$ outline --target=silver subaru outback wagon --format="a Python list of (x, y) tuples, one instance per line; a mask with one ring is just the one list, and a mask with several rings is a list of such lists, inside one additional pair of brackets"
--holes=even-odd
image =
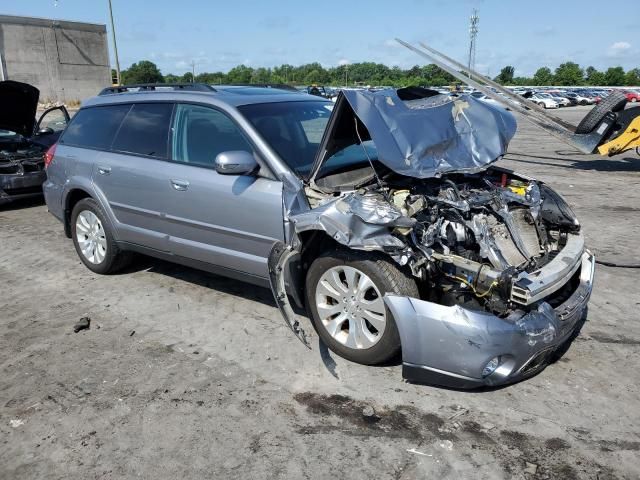
[(337, 354), (362, 364), (380, 364), (402, 351), (403, 376), (409, 380), (460, 388), (471, 388), (515, 382), (541, 371), (580, 328), (593, 284), (594, 258), (585, 246), (579, 221), (562, 197), (544, 183), (496, 166), (517, 129), (515, 119), (508, 111), (466, 95), (452, 97), (427, 89), (343, 90), (334, 101), (269, 87), (220, 87), (196, 85), (114, 87), (85, 102), (47, 156), (46, 202), (51, 213), (61, 220), (84, 265), (99, 274), (118, 272), (138, 252), (270, 287), (287, 324), (304, 344), (310, 341), (292, 308), (292, 302), (305, 310), (322, 340)]

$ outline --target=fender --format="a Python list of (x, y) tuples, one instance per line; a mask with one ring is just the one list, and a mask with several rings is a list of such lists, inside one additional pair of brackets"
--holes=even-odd
[(278, 307), (285, 321), (294, 334), (307, 348), (311, 349), (307, 334), (301, 326), (292, 308), (286, 291), (285, 276), (285, 272), (290, 259), (300, 252), (290, 246), (286, 246), (283, 242), (276, 242), (273, 247), (269, 255), (268, 262), (268, 268), (269, 272), (271, 289)]
[(69, 227), (66, 222), (67, 212), (70, 217), (69, 204), (69, 194), (74, 190), (80, 190), (84, 191), (99, 204), (104, 213), (114, 240), (118, 241), (118, 229), (116, 226), (118, 222), (103, 192), (97, 188), (91, 179), (84, 176), (78, 176), (77, 175), (69, 178), (65, 183), (62, 193), (62, 205), (64, 206), (65, 222), (65, 232)]

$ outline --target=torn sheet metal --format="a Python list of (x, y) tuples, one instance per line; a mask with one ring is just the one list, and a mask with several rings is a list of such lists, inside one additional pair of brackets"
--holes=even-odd
[(390, 234), (390, 227), (406, 227), (414, 225), (414, 220), (403, 216), (401, 212), (385, 201), (376, 199), (376, 195), (363, 195), (353, 192), (332, 200), (311, 210), (291, 216), (290, 220), (295, 224), (295, 229), (297, 233), (310, 230), (320, 230), (325, 232), (339, 243), (355, 249), (392, 251), (405, 249), (406, 244), (398, 238)]
[(297, 319), (295, 313), (292, 308), (287, 294), (286, 287), (285, 272), (291, 258), (299, 252), (281, 242), (277, 242), (273, 247), (268, 258), (268, 267), (270, 278), (271, 289), (279, 309), (287, 324), (299, 340), (310, 349), (309, 338)]
[(388, 89), (375, 92), (360, 90), (344, 90), (342, 93), (360, 120), (364, 123), (377, 149), (379, 161), (397, 173), (420, 178), (436, 177), (448, 172), (461, 172), (474, 173), (482, 170), (506, 153), (508, 144), (516, 130), (516, 121), (512, 114), (503, 109), (482, 102), (470, 96), (463, 96), (452, 100), (442, 95), (412, 100), (401, 100), (395, 90)]

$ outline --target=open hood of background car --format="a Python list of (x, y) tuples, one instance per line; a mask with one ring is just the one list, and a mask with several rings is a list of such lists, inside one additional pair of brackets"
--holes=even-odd
[(379, 161), (387, 167), (400, 174), (420, 178), (436, 177), (449, 172), (479, 172), (505, 154), (508, 144), (516, 130), (516, 121), (512, 114), (502, 108), (485, 103), (467, 95), (452, 98), (424, 88), (410, 87), (398, 90), (388, 89), (375, 92), (363, 90), (344, 90), (339, 95), (308, 180), (313, 183), (324, 161), (340, 150), (359, 141), (372, 140), (376, 147)]
[(0, 82), (0, 129), (12, 131), (26, 137), (32, 137), (39, 96), (39, 90), (28, 84), (8, 80)]

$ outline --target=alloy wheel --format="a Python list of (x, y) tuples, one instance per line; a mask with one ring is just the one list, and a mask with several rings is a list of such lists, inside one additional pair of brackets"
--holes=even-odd
[(91, 210), (83, 210), (78, 215), (76, 221), (76, 239), (81, 252), (85, 259), (94, 264), (100, 264), (105, 258), (107, 251), (107, 243), (103, 226), (99, 218)]
[(358, 269), (347, 266), (336, 266), (327, 270), (321, 277), (316, 286), (315, 298), (318, 315), (322, 325), (335, 340), (349, 348), (356, 349), (367, 349), (376, 344), (382, 337), (386, 327), (386, 312), (383, 297), (379, 290), (370, 277)]

